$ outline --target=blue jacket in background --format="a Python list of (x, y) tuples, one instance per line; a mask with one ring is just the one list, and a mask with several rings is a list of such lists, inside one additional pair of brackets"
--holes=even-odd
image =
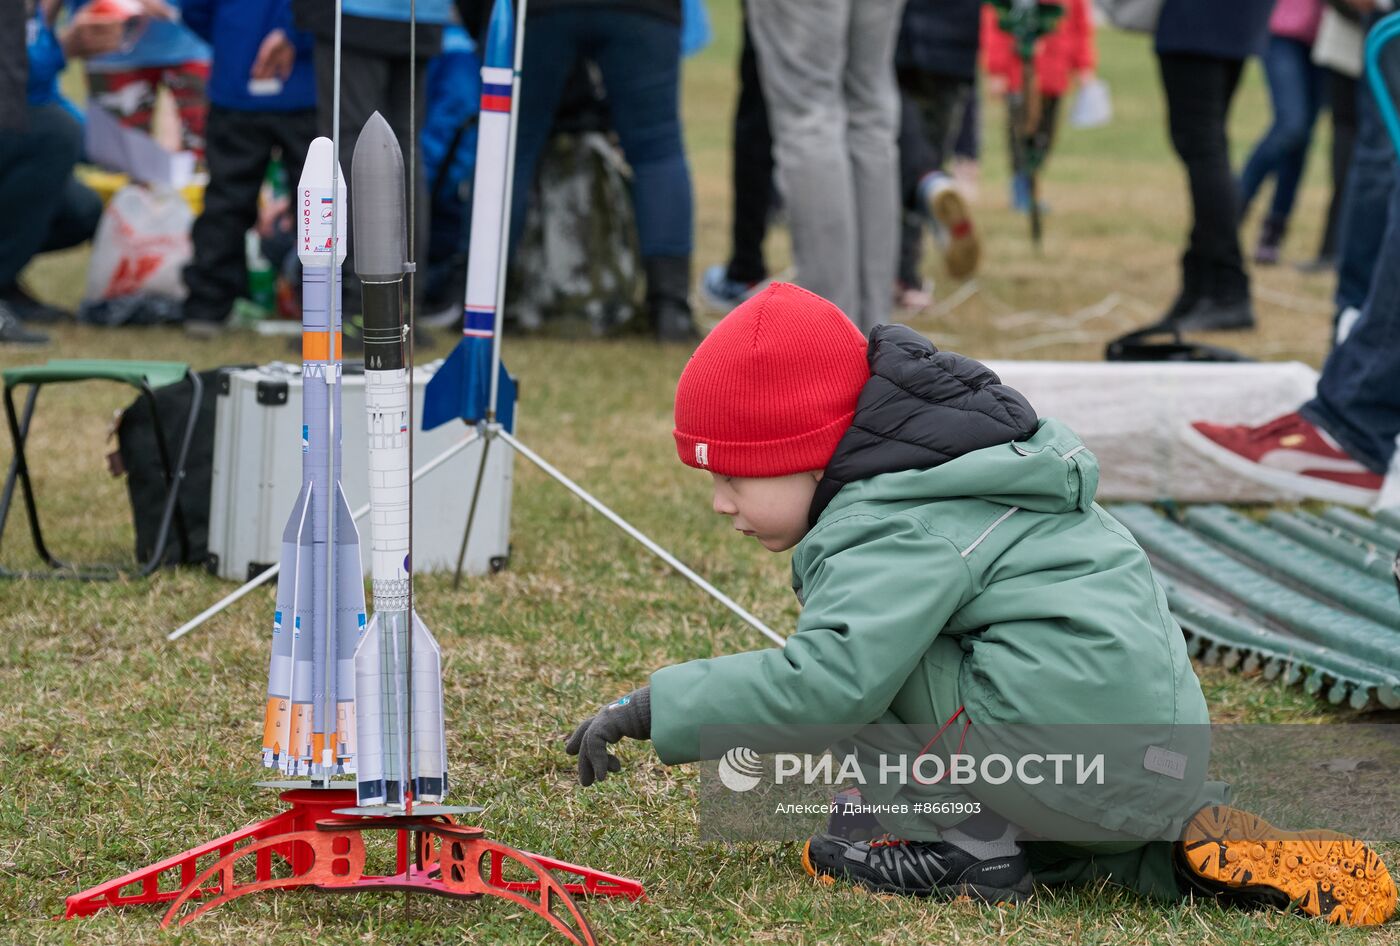
[(480, 102), (480, 61), (475, 43), (462, 27), (450, 23), (444, 30), (442, 53), (429, 62), (426, 84), (427, 115), (420, 136), (421, 155), (434, 196), (444, 193), (454, 198), (462, 184), (473, 177), (476, 153), (477, 126), (473, 122), (462, 136), (448, 166), (443, 166), (459, 129), (478, 114)]
[(27, 104), (31, 106), (43, 106), (55, 101), (62, 101), (58, 88), (57, 78), (66, 65), (66, 59), (53, 31), (40, 13), (36, 11), (26, 20), (26, 48), (28, 60)]
[[(181, 22), (173, 22), (152, 18), (131, 50), (113, 53), (87, 60), (88, 70), (96, 72), (114, 72), (146, 67), (172, 66), (191, 61), (207, 62), (211, 56), (210, 47)], [(85, 5), (91, 0), (71, 0), (70, 7), (75, 10)], [(178, 9), (185, 5), (179, 0), (166, 0)]]
[[(184, 0), (183, 17), (189, 28), (212, 43), (213, 59), (207, 93), (211, 104), (238, 111), (289, 111), (315, 108), (316, 100), (312, 37), (294, 28), (289, 0)], [(248, 89), (250, 72), (263, 39), (273, 30), (283, 29), (296, 48), (295, 64), (280, 93), (273, 95), (251, 95)]]
[(981, 0), (908, 0), (903, 13), (894, 62), (899, 70), (911, 70), (971, 81), (976, 73), (981, 27)]
[(1156, 52), (1192, 54), (1235, 60), (1243, 60), (1262, 52), (1267, 36), (1267, 25), (1275, 0), (1164, 0), (1155, 34)]

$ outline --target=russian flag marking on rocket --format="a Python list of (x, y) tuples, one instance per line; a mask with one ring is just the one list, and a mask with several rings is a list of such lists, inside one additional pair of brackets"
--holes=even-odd
[(512, 91), (511, 84), (483, 83), (479, 109), (483, 111), (509, 113), (511, 104)]

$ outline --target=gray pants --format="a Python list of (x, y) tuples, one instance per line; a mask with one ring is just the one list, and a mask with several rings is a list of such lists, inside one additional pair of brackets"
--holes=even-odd
[(748, 0), (747, 12), (773, 135), (778, 178), (789, 223), (798, 283), (838, 304), (865, 333), (891, 316), (899, 234), (898, 97), (893, 66), (894, 49), (904, 0)]

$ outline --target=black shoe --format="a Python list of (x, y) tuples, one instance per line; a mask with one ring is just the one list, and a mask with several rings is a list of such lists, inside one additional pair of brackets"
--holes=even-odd
[(650, 257), (643, 260), (647, 281), (646, 302), (649, 320), (658, 342), (692, 342), (700, 337), (695, 325), (689, 300), (690, 278), (690, 257)]
[(23, 322), (34, 324), (53, 324), (74, 319), (74, 314), (70, 311), (41, 302), (28, 293), (18, 282), (0, 290), (0, 301), (7, 305), (12, 314)]
[(991, 903), (1020, 903), (1031, 895), (1033, 882), (1024, 851), (1013, 839), (1002, 843), (1007, 852), (981, 858), (949, 841), (917, 842), (882, 835), (867, 841), (856, 841), (825, 833), (811, 837), (803, 848), (802, 863), (807, 873), (833, 883), (840, 878), (876, 892), (914, 896), (973, 897)]
[(1180, 315), (1170, 316), (1163, 320), (1163, 326), (1184, 331), (1228, 331), (1254, 329), (1255, 323), (1251, 303), (1247, 298), (1232, 302), (1223, 302), (1207, 297), (1199, 300)]
[(1181, 287), (1177, 296), (1163, 315), (1161, 321), (1166, 322), (1180, 317), (1196, 306), (1209, 291), (1207, 268), (1195, 258), (1188, 254), (1181, 259)]
[(48, 343), (49, 339), (46, 335), (28, 330), (6, 303), (0, 302), (0, 344), (8, 344), (32, 346), (40, 346)]
[(1265, 219), (1261, 227), (1257, 245), (1253, 257), (1253, 262), (1257, 265), (1277, 265), (1281, 257), (1281, 244), (1286, 232), (1286, 220), (1275, 217), (1271, 215)]

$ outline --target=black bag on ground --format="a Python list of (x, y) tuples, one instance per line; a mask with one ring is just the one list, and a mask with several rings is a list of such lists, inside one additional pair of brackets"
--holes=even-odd
[(1105, 348), (1105, 360), (1111, 362), (1140, 362), (1151, 361), (1174, 362), (1253, 362), (1253, 359), (1231, 349), (1185, 340), (1179, 329), (1163, 323), (1158, 323), (1125, 334), (1110, 341)]
[[(199, 373), (204, 393), (185, 465), (185, 473), (167, 541), (163, 564), (202, 564), (207, 556), (215, 419), (221, 376), (226, 368)], [(144, 395), (137, 397), (122, 413), (116, 429), (120, 456), (126, 475), (135, 532), (135, 551), (138, 561), (147, 561), (154, 549), (168, 492), (150, 402)], [(188, 380), (154, 389), (154, 398), (170, 461), (173, 469), (185, 430), (193, 392)], [(180, 521), (184, 524), (187, 547), (182, 550), (180, 539)]]

